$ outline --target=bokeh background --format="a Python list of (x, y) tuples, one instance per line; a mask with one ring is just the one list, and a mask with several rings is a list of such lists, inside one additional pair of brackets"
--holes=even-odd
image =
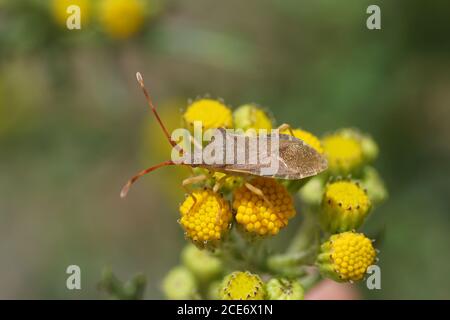
[[(2, 0), (0, 4), (0, 298), (89, 299), (106, 298), (96, 289), (102, 269), (108, 265), (124, 280), (142, 271), (149, 280), (145, 298), (162, 298), (159, 288), (161, 279), (170, 267), (178, 263), (180, 250), (186, 242), (177, 221), (177, 207), (184, 197), (178, 178), (189, 173), (184, 169), (166, 168), (140, 181), (125, 201), (118, 198), (121, 185), (136, 171), (169, 157), (169, 150), (162, 134), (148, 110), (135, 80), (135, 71), (141, 71), (169, 128), (179, 127), (180, 113), (189, 99), (208, 93), (236, 107), (247, 102), (256, 102), (271, 109), (279, 123), (289, 122), (320, 135), (342, 127), (353, 126), (371, 134), (379, 144), (381, 152), (376, 164), (389, 189), (390, 197), (372, 216), (366, 228), (368, 234), (381, 235), (382, 290), (370, 291), (360, 286), (363, 296), (370, 299), (450, 298), (450, 164), (450, 56), (449, 25), (450, 1), (372, 0), (351, 1), (249, 0), (210, 1), (148, 0), (139, 11), (114, 0), (105, 5), (93, 0), (77, 1), (82, 7), (82, 30), (69, 31), (65, 28), (64, 13), (54, 1)], [(70, 291), (65, 288), (66, 266), (78, 264), (82, 271), (82, 291)], [(366, 8), (371, 4), (380, 5), (382, 14), (382, 30), (368, 30)], [(285, 233), (285, 238), (296, 228), (293, 223)]]

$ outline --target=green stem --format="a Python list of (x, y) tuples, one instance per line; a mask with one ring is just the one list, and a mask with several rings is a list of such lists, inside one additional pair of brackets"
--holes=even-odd
[(311, 247), (311, 244), (315, 244), (319, 236), (319, 228), (317, 222), (316, 215), (311, 212), (305, 211), (305, 218), (291, 242), (287, 250), (287, 253), (299, 252)]
[(309, 290), (322, 280), (322, 278), (318, 272), (316, 271), (314, 271), (299, 279), (299, 280), (303, 287), (305, 291), (308, 291)]
[(282, 254), (271, 256), (267, 261), (267, 265), (270, 270), (275, 271), (285, 268), (295, 267), (296, 266), (307, 265), (311, 264), (311, 260), (316, 256), (316, 250), (310, 250), (312, 249), (303, 251), (291, 253)]

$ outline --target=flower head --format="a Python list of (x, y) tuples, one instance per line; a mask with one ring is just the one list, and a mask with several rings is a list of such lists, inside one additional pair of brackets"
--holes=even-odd
[(367, 268), (375, 262), (376, 252), (372, 244), (372, 241), (360, 233), (350, 232), (346, 232), (338, 234), (332, 235), (329, 240), (322, 244), (320, 250), (317, 260), (317, 264), (322, 275), (330, 278), (336, 281), (342, 282), (347, 281), (356, 281), (361, 280), (366, 272)]
[(235, 128), (244, 130), (245, 131), (249, 129), (254, 129), (256, 130), (261, 129), (272, 130), (272, 122), (270, 118), (266, 112), (262, 109), (252, 104), (247, 104), (242, 106), (241, 106), (234, 111), (233, 116), (234, 120)]
[(109, 35), (114, 38), (122, 39), (130, 37), (139, 31), (144, 23), (145, 17), (146, 3), (141, 0), (102, 0), (99, 7), (100, 22), (105, 32)]
[(357, 129), (353, 128), (344, 128), (339, 131), (340, 135), (359, 141), (361, 145), (363, 156), (366, 163), (369, 163), (373, 161), (377, 158), (379, 151), (378, 145), (375, 141), (370, 135), (363, 133)]
[(187, 125), (189, 129), (193, 128), (195, 121), (200, 121), (204, 130), (207, 130), (213, 128), (218, 128), (222, 127), (227, 128), (231, 128), (233, 124), (232, 112), (225, 104), (217, 100), (209, 99), (201, 99), (195, 101), (188, 106), (186, 111), (183, 116), (183, 118)]
[(231, 211), (228, 202), (219, 195), (208, 189), (205, 190), (198, 190), (189, 195), (180, 207), (181, 218), (180, 223), (186, 232), (186, 236), (192, 240), (197, 245), (202, 246), (206, 244), (213, 244), (222, 239), (225, 234), (228, 230), (232, 217)]
[(366, 166), (363, 171), (362, 180), (362, 184), (367, 190), (367, 194), (371, 201), (375, 205), (380, 204), (388, 198), (388, 192), (382, 179), (378, 173), (376, 169), (370, 166)]
[(224, 278), (221, 288), (219, 290), (221, 300), (263, 300), (265, 297), (265, 292), (264, 285), (262, 281), (259, 276), (246, 271), (247, 272), (234, 272)]
[(296, 213), (294, 207), (292, 198), (285, 187), (274, 179), (258, 177), (252, 180), (251, 184), (255, 187), (261, 190), (266, 199), (257, 195), (251, 191), (245, 186), (238, 188), (234, 191), (234, 198), (233, 207), (236, 211), (236, 221), (248, 232), (254, 234), (263, 236), (268, 235), (276, 235), (280, 230), (288, 224), (288, 219), (292, 218)]
[(323, 228), (325, 230), (332, 233), (342, 232), (356, 229), (361, 225), (371, 209), (371, 202), (365, 191), (361, 188), (359, 184), (353, 181), (342, 180), (330, 183), (326, 186), (322, 202), (322, 207), (320, 213), (320, 221)]
[(269, 280), (266, 285), (267, 297), (270, 300), (303, 300), (304, 296), (304, 290), (299, 281), (297, 280), (292, 280), (281, 278), (283, 279), (272, 278), (274, 279)]
[(323, 138), (322, 143), (326, 155), (328, 159), (329, 170), (334, 174), (340, 174), (345, 175), (357, 171), (364, 163), (364, 157), (362, 145), (360, 139), (355, 136), (347, 134), (346, 131), (341, 130), (341, 131), (334, 133)]
[[(292, 132), (297, 139), (299, 139), (303, 141), (311, 147), (315, 149), (318, 153), (323, 154), (324, 150), (320, 141), (316, 136), (309, 132), (301, 129), (293, 129)], [(285, 130), (279, 133), (291, 135), (291, 130)]]

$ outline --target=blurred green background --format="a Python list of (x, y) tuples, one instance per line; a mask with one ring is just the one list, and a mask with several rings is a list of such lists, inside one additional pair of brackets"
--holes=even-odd
[[(187, 99), (208, 93), (234, 106), (249, 102), (256, 102), (271, 109), (279, 123), (288, 122), (320, 135), (342, 127), (354, 126), (373, 135), (382, 150), (376, 164), (390, 191), (390, 199), (375, 211), (366, 227), (368, 234), (383, 234), (381, 244), (382, 289), (371, 291), (360, 287), (366, 298), (450, 298), (450, 164), (450, 54), (449, 27), (450, 1), (352, 1), (248, 0), (146, 1), (140, 14), (123, 8), (117, 12), (128, 12), (134, 24), (126, 35), (114, 33), (114, 18), (114, 12), (100, 12), (99, 1), (84, 1), (86, 17), (81, 30), (68, 30), (58, 21), (54, 1), (2, 0), (0, 4), (0, 298), (106, 298), (96, 288), (103, 267), (110, 266), (123, 280), (143, 271), (149, 282), (146, 298), (162, 298), (159, 288), (161, 279), (170, 267), (176, 264), (185, 241), (177, 220), (177, 207), (184, 197), (178, 178), (189, 173), (184, 169), (166, 168), (140, 181), (125, 201), (118, 198), (121, 185), (137, 171), (170, 156), (162, 134), (148, 111), (135, 79), (135, 71), (141, 71), (168, 126), (175, 129)], [(82, 290), (68, 291), (65, 286), (66, 267), (71, 264), (80, 265), (82, 272)], [(366, 9), (371, 3), (381, 6), (382, 30), (366, 29)], [(286, 232), (285, 238), (295, 227), (294, 222)]]

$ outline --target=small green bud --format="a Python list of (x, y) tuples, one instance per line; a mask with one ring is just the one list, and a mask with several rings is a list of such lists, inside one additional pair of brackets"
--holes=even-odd
[(371, 136), (367, 135), (362, 135), (361, 138), (361, 144), (363, 152), (363, 155), (367, 163), (371, 163), (372, 162), (378, 157), (379, 149), (377, 144)]
[(212, 255), (209, 251), (205, 250), (198, 249), (195, 245), (189, 243), (183, 250), (181, 255), (183, 264), (190, 270), (201, 283), (207, 282), (215, 278), (219, 277), (223, 270), (221, 261), (217, 258)]
[(185, 267), (181, 266), (178, 266), (169, 271), (169, 273), (164, 277), (162, 285), (162, 289), (166, 297), (171, 300), (189, 300), (197, 298), (197, 285), (193, 274)]
[(299, 281), (297, 280), (290, 280), (283, 278), (281, 279), (273, 278), (266, 284), (267, 296), (269, 300), (304, 300), (304, 290)]
[(238, 129), (242, 129), (245, 131), (249, 129), (261, 129), (272, 130), (272, 122), (270, 118), (265, 111), (258, 107), (254, 105), (250, 104), (245, 105), (241, 106), (234, 111), (233, 115), (235, 128)]
[(320, 205), (323, 196), (324, 188), (325, 182), (324, 184), (323, 178), (319, 176), (312, 177), (300, 190), (299, 195), (301, 200), (305, 203), (309, 205), (315, 206)]
[(383, 181), (375, 168), (368, 166), (364, 168), (362, 180), (362, 184), (364, 188), (366, 188), (368, 196), (373, 204), (376, 205), (381, 203), (385, 201), (388, 197), (388, 193)]

